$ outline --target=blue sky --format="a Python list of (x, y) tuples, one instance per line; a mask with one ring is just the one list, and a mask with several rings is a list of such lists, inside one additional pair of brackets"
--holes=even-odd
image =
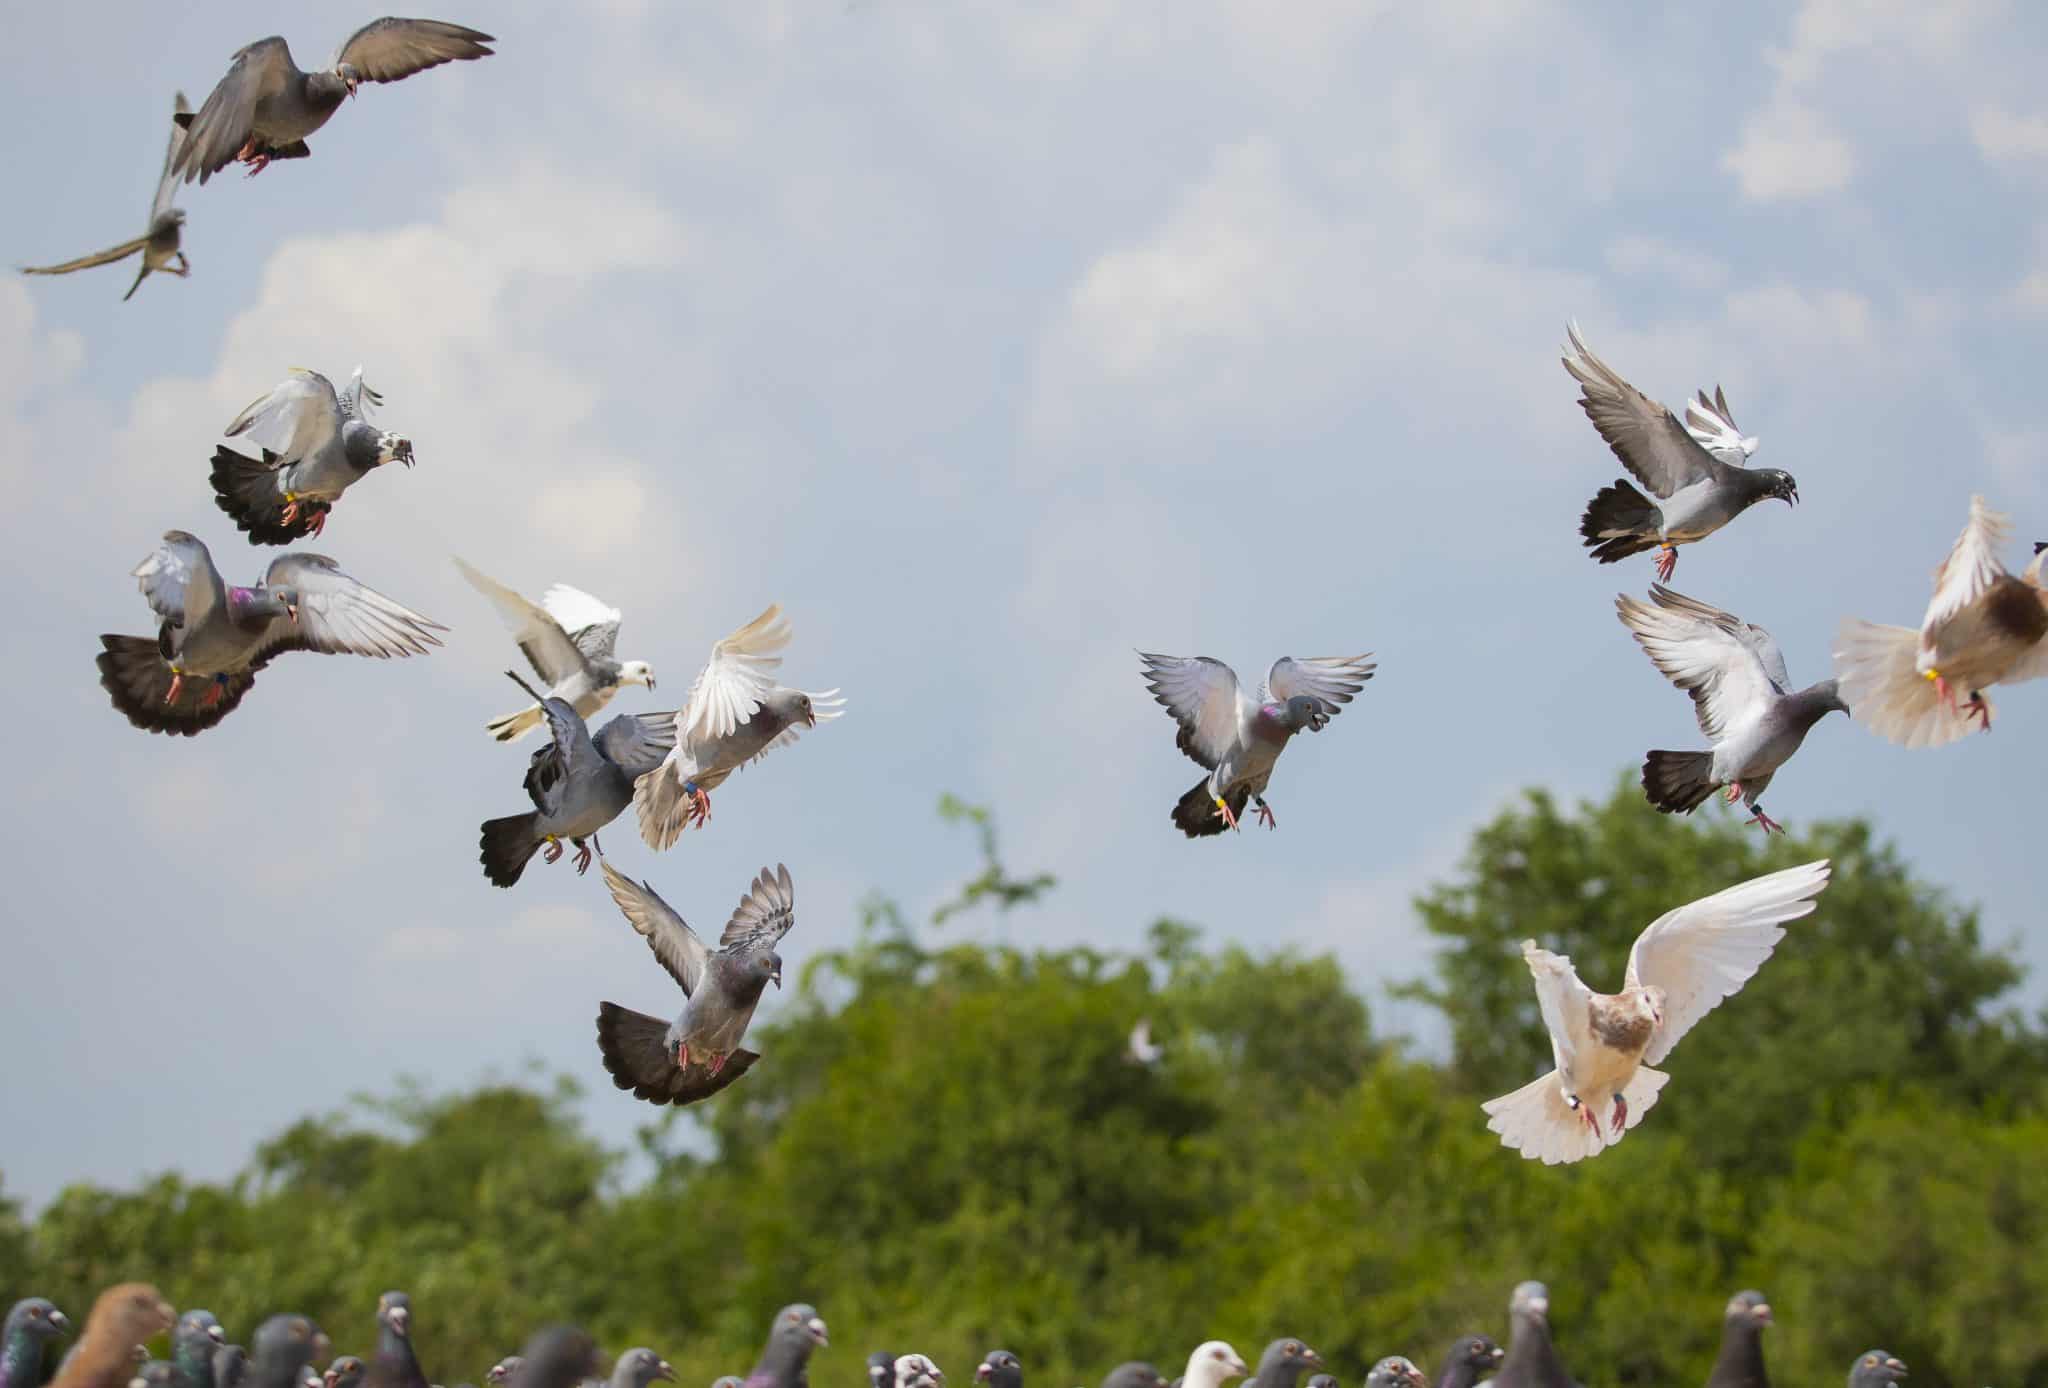
[[(1763, 508), (1681, 558), (1675, 586), (1770, 628), (1800, 682), (1821, 678), (1844, 615), (1912, 624), (1975, 491), (2048, 539), (2048, 436), (2036, 418), (2048, 305), (2048, 106), (2038, 93), (2044, 17), (2018, 4), (1853, 0), (1657, 17), (1627, 5), (1243, 3), (616, 3), (426, 9), (500, 35), (499, 56), (362, 92), (298, 163), (185, 191), (190, 281), (153, 278), (123, 305), (129, 269), (0, 284), (0, 575), (16, 595), (15, 674), (0, 690), (13, 763), (0, 826), (11, 846), (0, 1094), (3, 1189), (41, 1202), (70, 1180), (232, 1172), (261, 1135), (405, 1073), (448, 1087), (537, 1060), (586, 1078), (596, 1130), (621, 1144), (649, 1111), (604, 1087), (591, 1032), (599, 998), (661, 1011), (671, 987), (592, 877), (536, 866), (515, 892), (490, 889), (475, 862), (478, 821), (521, 809), (523, 757), (484, 736), (517, 653), (450, 553), (531, 594), (566, 580), (624, 608), (621, 654), (652, 661), (662, 685), (614, 708), (672, 707), (715, 639), (777, 599), (795, 621), (791, 682), (846, 690), (848, 716), (725, 786), (710, 831), (654, 856), (619, 822), (605, 846), (702, 928), (715, 929), (761, 863), (788, 861), (801, 905), (787, 959), (848, 938), (870, 887), (928, 906), (971, 869), (971, 843), (931, 813), (944, 790), (995, 809), (1012, 866), (1060, 875), (1057, 904), (1006, 926), (1015, 941), (1133, 946), (1161, 912), (1253, 945), (1336, 951), (1366, 989), (1427, 966), (1408, 896), (1452, 867), (1468, 832), (1525, 785), (1598, 795), (1649, 746), (1696, 746), (1692, 716), (1613, 620), (1613, 594), (1648, 584), (1649, 561), (1596, 567), (1575, 535), (1584, 501), (1616, 473), (1556, 359), (1568, 316), (1626, 377), (1668, 403), (1715, 381), (1806, 504)], [(205, 472), (220, 427), (295, 364), (343, 375), (360, 362), (421, 461), (352, 491), (317, 546), (362, 579), (452, 626), (447, 649), (409, 663), (289, 656), (219, 729), (191, 742), (138, 734), (110, 709), (90, 667), (98, 633), (149, 629), (128, 571), (169, 527), (193, 529), (239, 582), (268, 563), (213, 507)], [(346, 35), (329, 6), (234, 3), (182, 16), (145, 4), (38, 6), (13, 21), (0, 114), (18, 137), (0, 244), (10, 264), (66, 259), (140, 230), (174, 88), (200, 102), (240, 43), (281, 30), (310, 67)], [(1838, 718), (1822, 724), (1766, 802), (1785, 823), (1864, 814), (2041, 971), (2040, 805), (2048, 687), (2003, 691), (1994, 734), (1909, 754)], [(1134, 648), (1218, 655), (1254, 679), (1275, 655), (1375, 651), (1381, 675), (1329, 731), (1289, 752), (1272, 789), (1280, 830), (1189, 845), (1165, 817), (1195, 775), (1139, 681)]]

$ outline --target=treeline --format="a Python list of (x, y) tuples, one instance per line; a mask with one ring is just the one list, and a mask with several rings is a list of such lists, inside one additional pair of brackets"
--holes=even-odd
[[(655, 1174), (624, 1189), (621, 1160), (578, 1130), (569, 1083), (398, 1098), (293, 1125), (225, 1187), (164, 1176), (131, 1192), (74, 1186), (30, 1221), (0, 1204), (0, 1305), (35, 1292), (80, 1315), (103, 1284), (148, 1277), (180, 1306), (209, 1306), (237, 1336), (277, 1308), (310, 1312), (345, 1350), (368, 1347), (379, 1292), (411, 1292), (420, 1358), (438, 1383), (473, 1382), (544, 1320), (580, 1321), (610, 1350), (653, 1345), (693, 1384), (749, 1367), (773, 1308), (797, 1298), (818, 1304), (834, 1339), (812, 1366), (819, 1383), (858, 1383), (869, 1349), (925, 1350), (962, 1383), (988, 1348), (1016, 1350), (1034, 1385), (1094, 1384), (1118, 1360), (1148, 1358), (1174, 1373), (1196, 1342), (1222, 1336), (1250, 1355), (1276, 1334), (1302, 1335), (1352, 1385), (1377, 1356), (1405, 1352), (1433, 1372), (1451, 1339), (1473, 1329), (1505, 1338), (1507, 1292), (1523, 1277), (1547, 1281), (1560, 1350), (1588, 1385), (1703, 1383), (1731, 1292), (1761, 1286), (1778, 1314), (1765, 1345), (1777, 1383), (1839, 1383), (1857, 1352), (1880, 1345), (1909, 1362), (1916, 1386), (2048, 1385), (2048, 1027), (2010, 1011), (2019, 967), (1981, 939), (1974, 912), (1924, 884), (1862, 822), (1826, 823), (1768, 845), (1727, 818), (1661, 819), (1626, 785), (1605, 803), (1566, 808), (1535, 792), (1480, 830), (1457, 874), (1416, 902), (1438, 948), (1405, 992), (1442, 1011), (1454, 1044), (1440, 1064), (1379, 1033), (1333, 960), (1203, 947), (1195, 928), (1162, 920), (1143, 958), (1083, 949), (1024, 951), (948, 938), (955, 911), (1062, 909), (1051, 878), (1009, 878), (983, 821), (984, 868), (934, 922), (912, 922), (878, 899), (857, 947), (808, 960), (792, 1007), (753, 1041), (770, 1059), (694, 1119), (656, 1115), (640, 1136)], [(1755, 874), (1825, 855), (1835, 881), (1753, 983), (1677, 1048), (1667, 1095), (1627, 1142), (1583, 1166), (1546, 1170), (1498, 1147), (1476, 1104), (1525, 1080), (1548, 1054), (1518, 942), (1529, 935), (1572, 955), (1590, 980), (1616, 982), (1635, 933), (1668, 908)], [(1126, 1036), (1143, 1015), (1166, 1054), (1150, 1068), (1126, 1059)]]

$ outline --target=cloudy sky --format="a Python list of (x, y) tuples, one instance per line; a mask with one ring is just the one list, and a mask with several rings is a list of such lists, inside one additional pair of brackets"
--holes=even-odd
[[(621, 1144), (649, 1111), (604, 1087), (591, 1032), (600, 997), (663, 1011), (673, 990), (592, 877), (537, 865), (512, 893), (488, 887), (475, 860), (478, 821), (522, 809), (523, 759), (480, 728), (517, 699), (501, 672), (517, 654), (451, 553), (530, 593), (567, 580), (623, 607), (622, 655), (653, 661), (662, 685), (614, 707), (671, 707), (716, 638), (778, 599), (795, 621), (791, 682), (846, 689), (848, 716), (725, 787), (710, 831), (656, 857), (620, 822), (604, 844), (702, 927), (717, 928), (754, 868), (786, 859), (802, 908), (788, 959), (848, 938), (869, 888), (928, 906), (972, 868), (970, 842), (931, 813), (944, 790), (995, 808), (1012, 865), (1060, 875), (1058, 907), (1007, 924), (1017, 942), (1135, 944), (1159, 912), (1255, 945), (1337, 951), (1367, 988), (1426, 963), (1407, 901), (1520, 786), (1597, 795), (1648, 746), (1695, 746), (1690, 709), (1627, 641), (1610, 603), (1650, 579), (1648, 559), (1602, 569), (1579, 549), (1578, 512), (1618, 470), (1577, 409), (1556, 349), (1571, 315), (1618, 370), (1667, 402), (1716, 380), (1806, 504), (1764, 507), (1680, 561), (1676, 586), (1771, 628), (1801, 682), (1822, 676), (1842, 616), (1911, 623), (1976, 491), (2048, 539), (2048, 435), (2036, 418), (2048, 305), (2048, 112), (2037, 77), (2046, 17), (2020, 4), (1844, 0), (1654, 17), (1627, 3), (1253, 4), (1238, 0), (815, 0), (576, 6), (494, 3), (428, 11), (498, 33), (501, 55), (362, 93), (296, 163), (187, 190), (189, 281), (153, 278), (125, 305), (128, 268), (0, 284), (0, 575), (17, 608), (0, 708), (11, 731), (1, 1113), (0, 1190), (41, 1202), (71, 1180), (233, 1172), (260, 1136), (405, 1073), (448, 1087), (537, 1060), (592, 1080), (591, 1120)], [(223, 424), (296, 364), (342, 376), (360, 362), (421, 461), (352, 491), (319, 544), (359, 577), (452, 626), (447, 648), (409, 663), (289, 656), (220, 728), (190, 742), (131, 730), (95, 683), (96, 634), (151, 629), (128, 572), (170, 526), (194, 530), (241, 582), (267, 564), (212, 505), (206, 463)], [(239, 43), (281, 30), (311, 67), (344, 35), (330, 5), (221, 2), (194, 11), (82, 1), (16, 15), (0, 71), (0, 122), (16, 133), (0, 258), (48, 264), (140, 230), (174, 88), (200, 101)], [(1904, 753), (1840, 718), (1824, 723), (1767, 803), (1784, 822), (1863, 814), (2038, 967), (2048, 964), (2040, 809), (2048, 688), (2006, 691), (1997, 732), (1939, 752)], [(1276, 655), (1375, 651), (1381, 675), (1330, 731), (1290, 752), (1273, 789), (1280, 830), (1189, 845), (1165, 821), (1195, 773), (1137, 679), (1134, 648), (1217, 655), (1254, 676)]]

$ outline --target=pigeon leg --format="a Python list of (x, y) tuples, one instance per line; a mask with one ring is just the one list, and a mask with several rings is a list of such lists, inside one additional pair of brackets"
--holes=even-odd
[(578, 838), (573, 841), (577, 851), (575, 866), (578, 876), (585, 874), (592, 860), (592, 850), (586, 839)]
[(710, 819), (710, 797), (695, 781), (687, 781), (683, 788), (691, 803), (691, 808), (685, 812), (685, 823), (693, 823), (700, 827)]
[(709, 1074), (714, 1077), (718, 1075), (729, 1057), (729, 1053), (713, 1053), (709, 1063)]
[(1614, 1099), (1614, 1106), (1610, 1126), (1617, 1135), (1625, 1130), (1628, 1111), (1628, 1107), (1624, 1096), (1617, 1092)]
[(1656, 572), (1660, 581), (1669, 582), (1675, 569), (1676, 557), (1676, 547), (1668, 542), (1661, 544), (1655, 563)]
[(324, 529), (325, 518), (328, 513), (324, 508), (313, 513), (310, 535), (317, 538)]
[(286, 525), (293, 523), (299, 514), (299, 506), (295, 497), (290, 493), (286, 493), (287, 504), (280, 515), (280, 523)]
[(247, 176), (252, 178), (263, 171), (270, 161), (270, 156), (257, 150), (254, 138), (248, 140), (237, 154), (237, 160), (249, 166)]
[(1772, 832), (1785, 833), (1782, 825), (1768, 817), (1762, 810), (1760, 805), (1752, 804), (1752, 809), (1754, 817), (1750, 822), (1761, 827), (1767, 836)]
[(1938, 702), (1940, 706), (1952, 712), (1957, 711), (1953, 692), (1937, 669), (1929, 669), (1923, 672), (1923, 677), (1935, 684)]
[(1724, 804), (1733, 804), (1744, 794), (1740, 781), (1730, 783), (1725, 790)]
[(171, 684), (164, 700), (165, 706), (175, 705), (182, 687), (183, 675), (174, 669)]
[(176, 253), (177, 264), (175, 268), (165, 266), (173, 273), (181, 277), (189, 276), (191, 269), (189, 262), (185, 255), (181, 251)]
[(1961, 711), (1966, 720), (1976, 719), (1981, 721), (1983, 731), (1988, 733), (1991, 728), (1990, 706), (1979, 691), (1973, 691), (1969, 699), (1962, 707)]
[(1599, 1124), (1591, 1106), (1583, 1104), (1576, 1095), (1568, 1095), (1568, 1101), (1570, 1105), (1579, 1115), (1596, 1137), (1600, 1136)]
[(200, 708), (205, 709), (211, 708), (219, 702), (223, 695), (226, 684), (226, 675), (216, 675), (210, 683), (199, 704)]
[(597, 833), (593, 832), (590, 836), (590, 842), (594, 847), (598, 856), (603, 857), (603, 851)]
[(563, 856), (564, 850), (559, 839), (553, 835), (547, 835), (543, 837), (547, 847), (544, 854), (544, 861), (549, 864), (555, 863)]
[(1239, 825), (1236, 817), (1224, 799), (1217, 796), (1214, 801), (1218, 811), (1228, 827), (1234, 831), (1239, 830)]
[(681, 1041), (677, 1043), (676, 1056), (676, 1062), (679, 1069), (688, 1069), (690, 1061), (688, 1041)]

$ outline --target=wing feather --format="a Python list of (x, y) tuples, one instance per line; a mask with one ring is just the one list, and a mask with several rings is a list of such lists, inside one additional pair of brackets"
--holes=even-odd
[(1934, 572), (1934, 592), (1922, 623), (1923, 638), (1929, 636), (1975, 602), (2007, 572), (1997, 556), (2010, 537), (2010, 518), (1991, 510), (1981, 495), (1973, 495), (1969, 520), (1948, 556)]
[(1324, 714), (1333, 716), (1360, 691), (1377, 669), (1368, 652), (1359, 656), (1301, 658), (1283, 657), (1271, 667), (1261, 694), (1261, 703), (1268, 697), (1283, 701), (1300, 694), (1316, 698)]
[(355, 32), (337, 51), (334, 65), (349, 64), (365, 81), (392, 82), (445, 63), (492, 56), (493, 50), (484, 45), (497, 41), (492, 35), (444, 21), (386, 16), (372, 21)]
[(1612, 451), (1630, 472), (1658, 498), (1668, 498), (1685, 486), (1712, 476), (1717, 462), (1663, 405), (1651, 400), (1611, 369), (1587, 347), (1576, 323), (1568, 324), (1569, 343), (1562, 364), (1582, 388), (1581, 406)]
[(1245, 699), (1235, 674), (1227, 664), (1209, 657), (1181, 657), (1139, 652), (1148, 689), (1173, 718), (1180, 729), (1176, 744), (1194, 761), (1212, 771), (1238, 741)]
[(116, 262), (141, 251), (148, 244), (149, 236), (145, 235), (98, 252), (58, 264), (41, 267), (21, 267), (21, 273), (33, 275), (57, 275)]
[(234, 159), (253, 132), (256, 108), (263, 99), (280, 95), (298, 71), (283, 37), (272, 36), (245, 46), (235, 54), (228, 71), (186, 126), (186, 140), (173, 157), (177, 175), (184, 181), (205, 180)]
[(471, 586), (491, 601), (539, 678), (552, 687), (587, 668), (583, 653), (553, 614), (456, 557), (452, 561)]
[(289, 466), (329, 447), (339, 436), (343, 423), (342, 405), (330, 380), (320, 373), (294, 367), (286, 380), (245, 408), (222, 432), (227, 438), (247, 434), (251, 439), (279, 454), (278, 466)]
[(675, 713), (669, 711), (615, 716), (595, 736), (595, 744), (600, 752), (630, 778), (635, 780), (658, 767), (675, 745)]
[(778, 864), (773, 870), (764, 867), (744, 894), (721, 935), (719, 948), (729, 954), (754, 954), (772, 949), (794, 924), (793, 882), (786, 866)]
[(687, 996), (694, 993), (708, 963), (709, 950), (688, 924), (646, 882), (636, 883), (614, 869), (608, 861), (602, 863), (605, 882), (618, 908)]
[(266, 587), (291, 589), (296, 595), (296, 619), (284, 615), (273, 619), (257, 652), (262, 661), (292, 648), (384, 658), (417, 656), (442, 643), (434, 634), (447, 628), (370, 588), (343, 572), (332, 558), (308, 552), (292, 552), (273, 560), (265, 574)]
[(778, 654), (791, 640), (792, 630), (777, 604), (772, 604), (755, 619), (716, 643), (706, 664), (694, 682), (678, 715), (679, 741), (693, 742), (726, 737), (751, 718), (774, 685), (772, 674), (782, 663)]
[(1767, 632), (1705, 604), (1653, 583), (1650, 604), (1628, 595), (1616, 596), (1618, 616), (1659, 671), (1693, 698), (1701, 731), (1714, 743), (1775, 696), (1790, 692), (1782, 654)]

